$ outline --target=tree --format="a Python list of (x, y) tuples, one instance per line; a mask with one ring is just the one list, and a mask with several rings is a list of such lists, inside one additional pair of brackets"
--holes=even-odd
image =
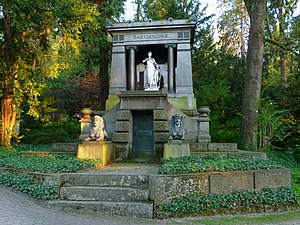
[(175, 19), (187, 19), (191, 17), (193, 15), (198, 15), (198, 13), (201, 13), (200, 5), (199, 1), (191, 0), (146, 0), (143, 4), (143, 11), (145, 16), (143, 17), (146, 18), (156, 20), (172, 18)]
[(80, 0), (62, 0), (58, 1), (52, 0), (47, 1), (39, 0), (2, 0), (0, 3), (0, 9), (2, 13), (0, 24), (0, 36), (1, 50), (0, 54), (1, 62), (0, 78), (1, 112), (1, 132), (0, 141), (1, 145), (10, 146), (15, 123), (19, 117), (22, 105), (29, 104), (28, 114), (35, 117), (40, 117), (39, 106), (43, 103), (40, 97), (45, 87), (45, 81), (47, 77), (52, 78), (58, 75), (59, 71), (67, 66), (67, 63), (63, 61), (59, 54), (63, 48), (54, 40), (62, 40), (63, 47), (67, 47), (79, 38), (81, 28), (92, 20), (92, 15), (96, 12), (87, 2)]
[(246, 39), (249, 32), (249, 18), (246, 7), (243, 0), (219, 0), (219, 6), (223, 11), (219, 19), (218, 24), (218, 32), (220, 33), (220, 37), (219, 37), (222, 47), (227, 49), (233, 53), (240, 56), (244, 58), (246, 57), (246, 43), (245, 39)]
[(244, 0), (250, 19), (250, 30), (249, 35), (247, 56), (246, 69), (246, 73), (244, 91), (242, 107), (242, 111), (243, 119), (242, 117), (241, 136), (241, 144), (244, 149), (248, 149), (257, 150), (257, 121), (258, 109), (261, 91), (261, 85), (263, 60), (263, 55), (264, 45), (263, 40), (264, 36), (266, 13), (266, 8), (267, 4), (266, 0), (253, 1), (249, 0)]
[(287, 59), (290, 52), (297, 54), (293, 49), (293, 43), (289, 36), (289, 32), (291, 28), (290, 25), (292, 21), (292, 16), (298, 4), (299, 0), (290, 0), (288, 1), (277, 0), (273, 1), (270, 1), (268, 5), (267, 16), (266, 39), (265, 37), (266, 42), (270, 44), (271, 51), (272, 51), (274, 56), (279, 55), (279, 63), (280, 67), (282, 84), (285, 84), (287, 77)]
[(111, 42), (107, 39), (107, 35), (106, 24), (108, 20), (118, 20), (124, 11), (124, 6), (125, 0), (110, 0), (99, 2), (97, 9), (99, 13), (95, 18), (94, 22), (85, 27), (83, 34), (84, 44), (82, 51), (83, 55), (83, 59), (87, 64), (88, 68), (94, 67), (98, 68), (98, 74), (100, 85), (100, 98), (99, 109), (105, 110), (106, 99), (107, 99), (109, 92), (109, 67), (111, 52)]

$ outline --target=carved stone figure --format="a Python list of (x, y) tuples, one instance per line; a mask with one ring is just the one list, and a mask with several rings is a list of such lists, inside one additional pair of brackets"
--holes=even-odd
[(184, 135), (184, 131), (183, 122), (184, 116), (181, 116), (177, 114), (176, 114), (172, 116), (171, 126), (170, 133), (170, 140), (180, 140), (182, 139)]
[(141, 62), (146, 63), (147, 63), (147, 68), (146, 66), (147, 72), (147, 78), (149, 87), (148, 86), (146, 87), (145, 85), (145, 89), (150, 88), (148, 89), (157, 89), (159, 88), (160, 74), (159, 69), (160, 71), (159, 66), (156, 62), (154, 58), (152, 58), (152, 53), (150, 50), (148, 53), (148, 58), (147, 58)]
[(92, 141), (105, 140), (107, 137), (107, 133), (105, 130), (104, 119), (101, 117), (97, 115), (92, 118), (92, 122), (89, 129), (89, 137), (86, 138), (85, 141)]

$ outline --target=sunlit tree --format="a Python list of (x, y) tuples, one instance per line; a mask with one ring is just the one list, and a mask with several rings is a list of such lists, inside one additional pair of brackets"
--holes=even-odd
[(8, 146), (11, 144), (11, 140), (14, 130), (14, 126), (21, 112), (21, 106), (25, 104), (29, 106), (28, 114), (35, 117), (41, 116), (40, 111), (48, 109), (47, 102), (43, 102), (40, 98), (44, 90), (46, 78), (52, 78), (57, 76), (60, 70), (68, 66), (66, 62), (59, 56), (61, 51), (74, 47), (80, 36), (80, 32), (84, 25), (91, 22), (95, 13), (95, 8), (89, 5), (88, 2), (80, 0), (62, 0), (58, 1), (52, 0), (47, 1), (39, 0), (2, 0), (0, 3), (1, 14), (0, 23), (0, 56), (1, 60), (0, 77), (1, 113), (1, 129), (0, 144)]

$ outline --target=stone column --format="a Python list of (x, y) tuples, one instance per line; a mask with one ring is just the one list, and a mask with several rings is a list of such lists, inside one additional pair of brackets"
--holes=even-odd
[(209, 107), (200, 107), (198, 110), (199, 114), (200, 113), (198, 121), (198, 142), (209, 142), (211, 141), (211, 137), (209, 133), (209, 124), (210, 120), (208, 115), (210, 111)]
[(174, 73), (175, 69), (174, 60), (174, 48), (177, 46), (174, 44), (166, 44), (165, 47), (168, 48), (168, 91), (169, 93), (173, 93), (174, 91)]
[(126, 70), (126, 55), (125, 46), (113, 46), (112, 51), (111, 73), (110, 82), (110, 89), (109, 93), (110, 95), (114, 95), (118, 94), (122, 91), (126, 91), (127, 89)]
[(128, 90), (131, 91), (135, 91), (136, 78), (135, 63), (135, 50), (138, 48), (135, 46), (128, 46), (125, 48), (129, 50), (129, 55), (128, 60), (129, 58), (128, 65)]

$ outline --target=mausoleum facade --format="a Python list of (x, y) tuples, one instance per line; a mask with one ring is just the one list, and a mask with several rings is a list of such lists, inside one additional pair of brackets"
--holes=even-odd
[[(196, 21), (190, 20), (175, 20), (171, 19), (163, 21), (158, 21), (115, 23), (108, 25), (107, 29), (112, 38), (112, 55), (109, 96), (106, 105), (106, 112), (103, 116), (106, 122), (106, 127), (108, 134), (108, 139), (113, 141), (116, 151), (116, 157), (122, 159), (127, 158), (137, 160), (158, 159), (162, 158), (164, 145), (170, 138), (170, 122), (173, 114), (177, 114), (183, 117), (185, 134), (183, 140), (190, 142), (197, 142), (199, 138), (203, 141), (210, 141), (208, 130), (208, 117), (203, 117), (200, 121), (193, 90), (191, 53), (196, 25)], [(200, 129), (200, 123), (205, 124), (204, 129)]]

